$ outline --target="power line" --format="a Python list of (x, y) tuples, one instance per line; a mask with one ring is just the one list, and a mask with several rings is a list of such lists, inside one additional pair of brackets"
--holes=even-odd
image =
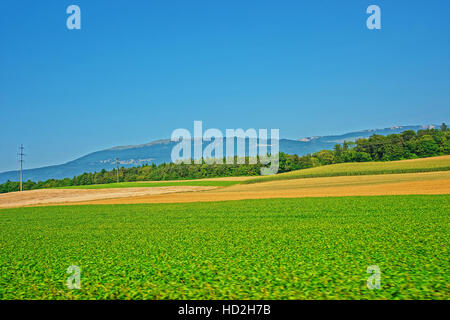
[(20, 191), (23, 191), (23, 158), (24, 154), (23, 151), (24, 149), (23, 144), (21, 144), (20, 149), (20, 154), (19, 152), (20, 158)]

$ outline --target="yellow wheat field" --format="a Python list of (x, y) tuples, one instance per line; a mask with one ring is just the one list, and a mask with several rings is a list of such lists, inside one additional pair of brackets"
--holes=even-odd
[(169, 203), (192, 202), (238, 200), (247, 199), (284, 198), (311, 197), (344, 196), (400, 195), (421, 194), (450, 194), (450, 171), (437, 172), (397, 174), (354, 176), (345, 176), (272, 181), (253, 184), (243, 184), (203, 191), (191, 192), (183, 192), (168, 194), (161, 194), (145, 196), (131, 196), (123, 198), (78, 202), (75, 204), (115, 204), (138, 203)]

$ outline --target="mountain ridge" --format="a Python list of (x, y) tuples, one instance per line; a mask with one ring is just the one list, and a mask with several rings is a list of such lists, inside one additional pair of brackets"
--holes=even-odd
[[(90, 153), (86, 155), (62, 164), (29, 169), (24, 170), (24, 181), (30, 180), (35, 181), (44, 181), (48, 179), (58, 179), (69, 178), (87, 172), (101, 171), (102, 169), (111, 170), (115, 167), (115, 159), (119, 157), (119, 163), (121, 167), (130, 167), (153, 163), (158, 164), (171, 162), (171, 149), (179, 142), (173, 142), (169, 139), (159, 139), (145, 144), (118, 146)], [(280, 139), (280, 151), (290, 154), (302, 155), (326, 149), (332, 149), (334, 145), (346, 141), (353, 141), (359, 138), (366, 138), (374, 134), (386, 135), (411, 130), (417, 131), (421, 129), (437, 127), (434, 125), (409, 125), (407, 126), (400, 126), (378, 129), (370, 129), (346, 133), (339, 135), (304, 137), (296, 140), (288, 139)], [(19, 170), (14, 170), (0, 173), (0, 183), (4, 183), (8, 180), (13, 181), (19, 181)], [(203, 147), (209, 144), (209, 141), (204, 141)]]

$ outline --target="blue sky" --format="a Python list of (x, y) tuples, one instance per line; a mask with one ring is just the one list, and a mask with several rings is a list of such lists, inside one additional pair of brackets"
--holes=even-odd
[[(450, 1), (341, 1), (259, 0), (99, 1), (43, 1), (1, 0), (0, 5), (0, 171), (16, 169), (18, 148), (21, 143), (26, 147), (26, 168), (63, 163), (91, 152), (118, 145), (139, 144), (168, 137), (175, 128), (192, 128), (194, 120), (202, 120), (204, 128), (279, 128), (281, 137), (287, 138), (344, 133), (350, 131), (399, 125), (439, 123), (450, 120)], [(382, 14), (382, 30), (366, 29), (366, 8), (371, 4), (380, 5)], [(82, 30), (66, 29), (66, 7), (72, 4), (80, 5)]]

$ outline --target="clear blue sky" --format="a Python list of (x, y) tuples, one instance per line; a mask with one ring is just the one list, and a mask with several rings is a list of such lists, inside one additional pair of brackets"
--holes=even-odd
[[(264, 0), (92, 1), (61, 0), (45, 1), (1, 0), (0, 5), (0, 171), (16, 169), (19, 143), (26, 145), (26, 168), (63, 163), (91, 152), (118, 145), (138, 144), (169, 137), (175, 128), (192, 128), (194, 120), (202, 120), (206, 128), (279, 128), (281, 137), (289, 138), (340, 133), (364, 129), (398, 125), (440, 123), (450, 119), (450, 1), (409, 1)], [(380, 5), (382, 12), (382, 30), (371, 31), (366, 28), (366, 8), (371, 4)], [(82, 30), (66, 29), (66, 9), (72, 3), (81, 7)]]

